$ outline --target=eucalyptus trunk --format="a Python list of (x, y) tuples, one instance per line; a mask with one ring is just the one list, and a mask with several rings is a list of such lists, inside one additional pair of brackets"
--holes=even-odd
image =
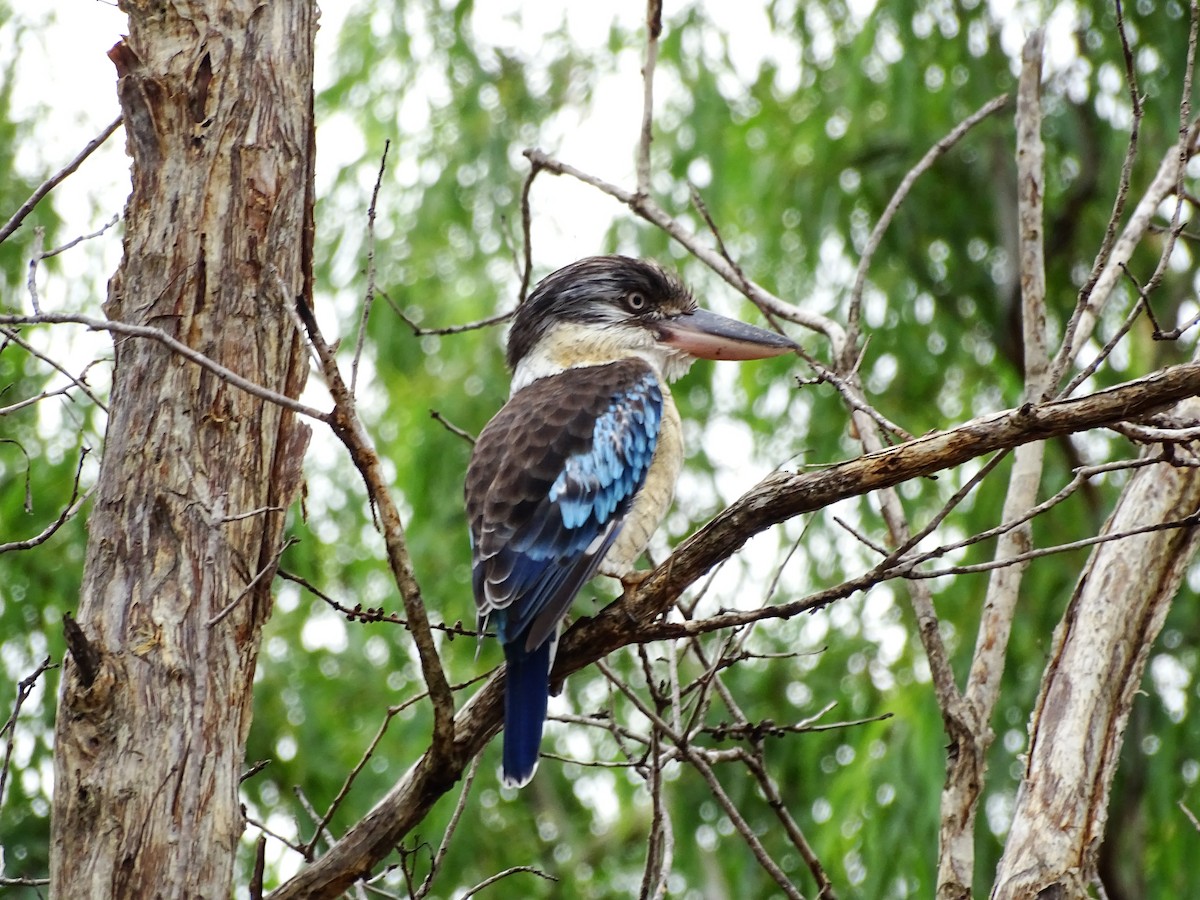
[[(308, 431), (290, 412), (249, 395), (151, 340), (118, 337), (107, 434), (93, 509), (77, 626), (68, 621), (69, 654), (63, 676), (57, 721), (51, 867), (52, 897), (228, 897), (236, 845), (244, 826), (237, 793), (251, 711), (251, 686), (287, 509), (297, 492)], [(125, 213), (124, 259), (109, 285), (108, 318), (161, 329), (228, 369), (275, 391), (295, 398), (306, 380), (307, 360), (287, 304), (311, 294), (313, 128), (312, 73), (316, 9), (308, 0), (124, 3), (129, 34), (111, 50), (132, 168), (132, 191)]]

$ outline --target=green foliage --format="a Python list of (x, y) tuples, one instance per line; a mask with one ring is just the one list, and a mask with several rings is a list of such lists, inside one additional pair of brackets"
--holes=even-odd
[[(479, 321), (517, 303), (522, 186), (528, 167), (520, 152), (533, 145), (553, 153), (596, 109), (643, 39), (636, 11), (585, 41), (565, 11), (545, 26), (532, 9), (507, 14), (425, 0), (365, 5), (349, 13), (339, 32), (334, 74), (317, 99), (321, 153), (339, 157), (317, 203), (319, 312), (337, 326), (348, 368), (366, 284), (367, 210), (385, 142), (391, 141), (374, 234), (377, 296), (373, 299), (359, 381), (363, 410), (402, 500), (411, 556), (434, 622), (473, 625), (461, 483), (471, 446), (429, 414), (476, 434), (508, 394), (500, 328), (417, 335), (398, 313), (426, 329)], [(842, 318), (859, 251), (903, 175), (966, 115), (1014, 88), (1020, 37), (986, 3), (883, 2), (867, 14), (838, 0), (767, 3), (768, 30), (754, 50), (702, 4), (666, 9), (654, 151), (658, 199), (702, 234), (704, 219), (689, 204), (687, 181), (696, 185), (726, 247), (748, 275), (788, 300)], [(726, 671), (730, 692), (751, 720), (868, 723), (765, 740), (773, 779), (843, 897), (930, 897), (946, 740), (903, 584), (884, 585), (789, 621), (767, 621), (742, 635), (751, 658)], [(1020, 324), (1014, 311), (1015, 174), (1010, 106), (976, 128), (919, 180), (876, 252), (864, 305), (864, 383), (881, 412), (914, 434), (1021, 402)], [(274, 831), (306, 841), (393, 707), (403, 706), (422, 686), (412, 647), (401, 625), (350, 622), (293, 582), (284, 582), (265, 637), (246, 763), (271, 762), (242, 786), (250, 816)], [(644, 781), (626, 769), (580, 764), (625, 761), (603, 717), (597, 727), (551, 723), (545, 748), (577, 762), (544, 761), (533, 784), (519, 794), (500, 789), (497, 746), (482, 761), (433, 895), (449, 897), (510, 866), (533, 865), (561, 881), (511, 875), (500, 890), (532, 897), (637, 895), (654, 811)], [(659, 555), (774, 466), (820, 465), (859, 454), (843, 405), (829, 386), (796, 387), (794, 359), (731, 368), (699, 364), (675, 389), (693, 453)], [(1186, 586), (1150, 664), (1145, 696), (1138, 700), (1109, 819), (1105, 876), (1131, 896), (1200, 896), (1200, 878), (1183, 848), (1196, 839), (1176, 801), (1197, 810), (1195, 587)], [(1073, 306), (1103, 237), (1128, 140), (1129, 100), (1112, 9), (1070, 4), (1076, 55), (1050, 72), (1044, 89), (1051, 323), (1056, 335)], [(317, 435), (283, 565), (347, 607), (401, 609), (359, 479), (333, 442)], [(985, 894), (999, 856), (1051, 633), (1086, 557), (1085, 549), (1036, 561), (1027, 573), (979, 812), (977, 893)], [(762, 601), (769, 574), (781, 569), (773, 601), (796, 600), (861, 572), (875, 557), (833, 519), (835, 514), (880, 544), (887, 540), (876, 506), (869, 498), (789, 524), (759, 538), (723, 569), (702, 601), (708, 611)], [(83, 525), (74, 523), (48, 546), (0, 558), (0, 710), (10, 708), (15, 679), (50, 651), (78, 589)], [(776, 897), (777, 891), (696, 771), (677, 765), (663, 773), (674, 832), (673, 894)], [(36, 411), (0, 418), (0, 541), (38, 532), (68, 500), (79, 443), (56, 444)], [(1146, 184), (1177, 128), (1187, 14), (1176, 0), (1142, 0), (1125, 11), (1145, 105), (1132, 197)], [(533, 190), (535, 274), (603, 250), (647, 254), (677, 266), (706, 303), (753, 317), (731, 292), (660, 233), (616, 207), (602, 246), (574, 242), (573, 224), (543, 243), (542, 223), (567, 187), (543, 174)], [(50, 702), (21, 720), (36, 744), (11, 780), (0, 826), (9, 873), (43, 871)], [(429, 743), (430, 712), (415, 702), (393, 718), (328, 827), (335, 836), (363, 815)], [(746, 770), (731, 762), (716, 774), (765, 847), (807, 895), (812, 879)], [(987, 575), (933, 581), (945, 634), (961, 681), (974, 645)], [(1037, 546), (1080, 539), (1096, 533), (1123, 481), (1103, 477), (1036, 523)], [(603, 716), (636, 729), (645, 724), (596, 671), (575, 675), (551, 711)], [(940, 544), (981, 532), (999, 521), (1009, 465), (1002, 463), (931, 540)], [(1100, 462), (1128, 451), (1103, 435), (1051, 443), (1043, 495), (1058, 491), (1081, 461)], [(1128, 353), (1095, 377), (1099, 385), (1170, 363), (1191, 352), (1134, 330)], [(445, 797), (395, 858), (418, 884), (442, 838), (456, 798)], [(905, 486), (901, 494), (912, 522), (925, 522), (978, 468), (965, 468)], [(501, 661), (494, 645), (444, 636), (439, 643), (453, 683), (467, 683)], [(45, 368), (12, 348), (0, 353), (0, 399), (35, 395), (51, 377)], [(646, 672), (665, 677), (666, 649), (618, 653), (609, 664), (645, 694)], [(1195, 301), (1194, 272), (1169, 273), (1155, 308), (1166, 323)], [(598, 581), (576, 605), (585, 616), (614, 597), (614, 586)], [(20, 245), (0, 245), (0, 268), (8, 285), (19, 277)], [(980, 563), (993, 555), (992, 541), (951, 554), (946, 565)], [(298, 864), (295, 855), (271, 848), (268, 886)], [(626, 80), (625, 126), (640, 118), (640, 82)], [(10, 162), (0, 153), (0, 208), (10, 208)], [(8, 124), (0, 86), (0, 148), (24, 126)], [(685, 685), (704, 668), (688, 655), (678, 662)], [(1155, 248), (1136, 255), (1131, 271), (1148, 274)], [(715, 702), (705, 720), (716, 729), (731, 714)], [(729, 635), (709, 636), (704, 653), (716, 658)], [(814, 336), (798, 336), (818, 358), (829, 349)], [(26, 467), (36, 512), (22, 511)], [(253, 847), (242, 847), (241, 885)], [(709, 733), (706, 746), (737, 746)]]

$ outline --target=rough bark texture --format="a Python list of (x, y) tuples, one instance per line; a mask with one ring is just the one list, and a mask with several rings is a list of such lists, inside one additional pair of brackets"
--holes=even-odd
[[(947, 774), (941, 798), (937, 900), (965, 900), (971, 896), (975, 862), (975, 821), (987, 771), (987, 755), (995, 737), (991, 724), (999, 697), (1009, 640), (1028, 560), (991, 571), (964, 695), (965, 716), (946, 725), (949, 738)], [(1044, 29), (1031, 32), (1024, 45), (1017, 99), (1018, 244), (1025, 402), (1039, 403), (1052, 392), (1045, 303), (1044, 210), (1045, 181), (1041, 99)], [(1016, 448), (1001, 521), (1016, 522), (1036, 505), (1044, 466), (1045, 442), (1033, 442)], [(1029, 520), (998, 536), (994, 559), (1013, 559), (1033, 549), (1033, 525)]]
[[(1097, 853), (1103, 838), (1110, 790), (1134, 696), (1138, 691), (1148, 656), (1200, 537), (1195, 526), (1153, 532), (1096, 546), (1056, 633), (1030, 729), (1031, 741), (1025, 777), (1018, 795), (1013, 824), (998, 870), (992, 897), (1001, 900), (1047, 896), (1083, 898), (1095, 877)], [(1130, 481), (1104, 531), (1110, 533), (1186, 518), (1200, 509), (1200, 482), (1195, 469), (1163, 464), (1140, 470)], [(1200, 399), (1180, 404), (1179, 415), (1200, 416)]]
[[(78, 622), (99, 663), (90, 684), (72, 658), (66, 661), (57, 720), (51, 875), (53, 896), (77, 898), (228, 897), (235, 845), (244, 827), (236, 793), (250, 718), (251, 683), (287, 506), (296, 494), (308, 431), (288, 412), (249, 396), (152, 341), (119, 338), (106, 443), (93, 512)], [(157, 326), (241, 375), (294, 398), (303, 386), (308, 364), (285, 304), (311, 292), (312, 51), (317, 12), (309, 0), (174, 2), (125, 2), (130, 34), (112, 50), (133, 172), (122, 266), (110, 282), (106, 313), (111, 319)]]

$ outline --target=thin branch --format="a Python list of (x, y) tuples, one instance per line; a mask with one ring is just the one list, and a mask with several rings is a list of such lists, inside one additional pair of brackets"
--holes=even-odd
[(1200, 440), (1200, 426), (1172, 428), (1155, 427), (1129, 422), (1119, 422), (1109, 426), (1114, 431), (1138, 443), (1158, 443), (1171, 444), (1182, 443)]
[[(1051, 367), (1050, 383), (1056, 386), (1061, 383), (1067, 368), (1075, 356), (1071, 349), (1075, 346), (1075, 336), (1096, 287), (1109, 265), (1117, 238), (1117, 229), (1123, 215), (1136, 159), (1141, 121), (1144, 115), (1133, 57), (1128, 41), (1121, 2), (1116, 2), (1117, 29), (1123, 49), (1126, 82), (1130, 93), (1132, 123), (1112, 210), (1099, 248), (1088, 278), (1078, 293), (1075, 308), (1066, 326), (1063, 341)], [(1065, 390), (1059, 396), (1068, 396), (1071, 390)]]
[(768, 737), (781, 738), (796, 734), (826, 732), (846, 729), (888, 720), (895, 715), (890, 712), (873, 716), (830, 723), (817, 723), (813, 721), (833, 708), (835, 704), (829, 703), (817, 715), (807, 718), (801, 722), (790, 724), (779, 724), (769, 720), (736, 724), (720, 723), (714, 726), (704, 726), (700, 730), (718, 741), (735, 740), (758, 742)]
[(71, 384), (82, 392), (99, 408), (107, 413), (109, 408), (100, 398), (93, 393), (84, 379), (85, 372), (95, 363), (89, 363), (83, 374), (77, 377), (73, 375), (64, 367), (54, 359), (42, 353), (30, 344), (22, 339), (16, 330), (8, 328), (0, 328), (0, 333), (9, 341), (17, 345), (34, 357), (50, 366), (70, 380)]
[(709, 786), (710, 791), (763, 869), (791, 900), (803, 900), (802, 896), (765, 848), (755, 831), (745, 819), (740, 810), (725, 790), (704, 755), (643, 702), (631, 688), (621, 680), (603, 660), (596, 660), (596, 666), (654, 726), (667, 736), (679, 751), (682, 758), (694, 767)]
[(0, 244), (10, 237), (43, 198), (60, 183), (73, 173), (87, 157), (106, 141), (122, 123), (123, 118), (119, 116), (97, 135), (98, 136), (88, 143), (78, 155), (62, 169), (41, 184), (0, 230)]
[(846, 353), (857, 344), (862, 300), (868, 269), (886, 231), (900, 206), (906, 198), (916, 180), (957, 143), (978, 123), (1002, 109), (1009, 101), (1008, 94), (1001, 94), (986, 103), (933, 145), (916, 165), (905, 175), (873, 229), (862, 250), (848, 302)]
[[(852, 411), (862, 413), (886, 431), (905, 441), (913, 439), (913, 435), (906, 430), (883, 415), (865, 398), (855, 376), (857, 365), (844, 377), (822, 364), (801, 347), (797, 352), (816, 373), (816, 381), (830, 384), (838, 391), (846, 404)], [(797, 379), (798, 386), (805, 383)]]
[(317, 844), (325, 835), (325, 829), (348, 794), (355, 781), (371, 759), (387, 731), (392, 720), (404, 707), (400, 706), (388, 709), (382, 722), (357, 763), (345, 777), (341, 786), (323, 815), (314, 817), (316, 824), (312, 837), (302, 847), (305, 858), (311, 860)]
[(195, 350), (159, 328), (73, 314), (50, 313), (31, 316), (0, 314), (0, 326), (52, 324), (78, 324), (94, 331), (104, 331), (119, 335), (149, 339), (162, 344), (177, 354), (246, 393), (326, 424), (333, 424), (333, 413), (324, 412), (260, 385), (245, 378)]
[(531, 873), (545, 880), (557, 883), (557, 878), (536, 867), (527, 865), (511, 867), (493, 875), (469, 889), (461, 896), (461, 900), (467, 900), (493, 884), (507, 877), (521, 873)]
[(1187, 818), (1197, 832), (1200, 832), (1200, 820), (1198, 820), (1195, 814), (1180, 800), (1176, 802), (1180, 808), (1184, 813)]
[[(1188, 139), (1172, 146), (1165, 154), (1151, 183), (1136, 206), (1120, 236), (1116, 239), (1103, 267), (1086, 296), (1081, 292), (1079, 303), (1067, 327), (1062, 344), (1051, 368), (1051, 377), (1054, 384), (1059, 383), (1068, 366), (1078, 355), (1091, 336), (1100, 312), (1109, 299), (1122, 273), (1121, 264), (1128, 262), (1134, 250), (1147, 232), (1160, 204), (1176, 189), (1180, 170), (1182, 166), (1181, 157), (1190, 141), (1190, 130)], [(1058, 396), (1067, 396), (1064, 391)]]
[(624, 204), (645, 220), (657, 226), (765, 312), (825, 335), (838, 353), (844, 342), (844, 332), (840, 325), (828, 317), (807, 311), (778, 297), (756, 283), (742, 278), (718, 252), (704, 243), (682, 223), (672, 217), (649, 198), (626, 190), (553, 158), (538, 149), (528, 149), (523, 153), (533, 164), (555, 174), (566, 175), (598, 189)]
[(1153, 294), (1164, 276), (1178, 237), (1184, 226), (1181, 219), (1185, 196), (1185, 180), (1187, 165), (1193, 149), (1191, 135), (1191, 96), (1200, 20), (1195, 1), (1193, 0), (1186, 60), (1180, 103), (1179, 136), (1178, 148), (1179, 162), (1175, 188), (1176, 200), (1169, 229), (1162, 247), (1156, 267), (1145, 287), (1145, 295)]
[(425, 683), (429, 691), (434, 713), (433, 753), (439, 763), (449, 768), (459, 767), (454, 745), (454, 699), (432, 635), (427, 614), (408, 551), (403, 523), (387, 482), (380, 459), (357, 413), (356, 402), (342, 378), (334, 353), (323, 337), (312, 313), (302, 297), (296, 297), (294, 307), (306, 330), (310, 345), (320, 360), (321, 370), (335, 405), (330, 424), (334, 433), (348, 450), (367, 487), (369, 495), (379, 512), (390, 567), (404, 604), (409, 630), (417, 650)]
[(775, 781), (770, 775), (762, 755), (762, 747), (758, 745), (755, 753), (744, 753), (743, 761), (758, 784), (769, 806), (783, 827), (789, 841), (805, 861), (817, 882), (820, 900), (835, 900), (836, 896), (832, 882), (815, 852), (787, 807)]
[(645, 58), (642, 70), (643, 82), (643, 103), (641, 127), (636, 157), (636, 170), (637, 192), (644, 197), (650, 197), (651, 158), (651, 145), (653, 137), (653, 82), (659, 47), (659, 40), (662, 30), (662, 0), (647, 0), (647, 10), (646, 17), (647, 33)]
[[(1153, 311), (1142, 295), (1126, 316), (1122, 324), (1109, 339), (1093, 359), (1076, 374), (1061, 393), (1064, 396), (1070, 396), (1081, 385), (1096, 372), (1109, 357), (1119, 343), (1132, 328), (1143, 309), (1153, 321)], [(1124, 271), (1129, 272), (1123, 262), (1121, 266)], [(1160, 333), (1155, 325), (1156, 334)]]
[(29, 878), (0, 876), (0, 887), (38, 887), (50, 884), (50, 878)]
[[(292, 582), (310, 592), (337, 612), (345, 616), (349, 622), (394, 624), (407, 628), (409, 623), (406, 619), (398, 615), (386, 613), (383, 608), (363, 608), (361, 603), (349, 607), (337, 601), (304, 578), (281, 568), (277, 573), (279, 577)], [(430, 628), (441, 631), (451, 639), (458, 636), (475, 638), (480, 636), (479, 632), (472, 628), (467, 628), (460, 620), (452, 625), (441, 623), (430, 623)]]
[(531, 159), (531, 168), (523, 183), (521, 198), (521, 205), (523, 240), (523, 264), (520, 271), (520, 288), (518, 294), (518, 306), (525, 301), (530, 286), (532, 275), (532, 221), (530, 196), (534, 181), (543, 167), (536, 161)]
[(1151, 533), (1193, 527), (1200, 524), (1200, 512), (1172, 521), (1142, 526), (1119, 532), (1105, 533), (1074, 541), (1042, 548), (1038, 548), (1003, 559), (998, 559), (983, 563), (950, 567), (945, 569), (925, 571), (907, 571), (902, 574), (907, 578), (929, 579), (955, 575), (979, 573), (1040, 558)]
[(461, 438), (473, 446), (477, 440), (471, 433), (449, 421), (441, 412), (435, 409), (431, 409), (430, 414), (431, 418), (439, 423), (449, 432)]
[(367, 328), (376, 290), (376, 240), (375, 227), (378, 199), (383, 178), (386, 170), (387, 156), (390, 145), (390, 139), (385, 141), (378, 172), (367, 213), (368, 217), (367, 240), (367, 287), (361, 314), (351, 370), (350, 391), (352, 395), (356, 394), (359, 369)]
[(493, 315), (480, 320), (457, 325), (432, 328), (423, 327), (406, 314), (394, 300), (384, 290), (378, 290), (379, 295), (384, 297), (393, 311), (410, 329), (415, 336), (438, 335), (453, 335), (494, 326), (508, 320), (515, 314), (515, 309)]
[(261, 822), (246, 813), (245, 818), (246, 824), (258, 829), (262, 833), (275, 839), (297, 853), (303, 854), (303, 848), (292, 841), (273, 830), (264, 823)]
[(37, 273), (40, 260), (42, 256), (45, 236), (45, 229), (41, 226), (34, 226), (34, 236), (28, 265), (27, 288), (32, 309), (35, 315), (40, 315), (41, 311), (37, 286)]
[(114, 214), (105, 224), (95, 231), (78, 236), (64, 244), (50, 250), (39, 253), (37, 257), (38, 262), (57, 256), (85, 241), (94, 239), (99, 237), (116, 225), (120, 218), (119, 214)]
[(428, 874), (413, 896), (417, 900), (426, 897), (431, 889), (433, 880), (443, 864), (452, 838), (456, 831), (466, 806), (466, 803), (478, 769), (480, 758), (476, 756), (469, 766), (463, 780), (463, 785), (456, 805), (438, 848), (434, 854)]
[[(279, 547), (268, 562), (256, 573), (239, 593), (224, 607), (207, 621), (207, 627), (212, 628), (229, 615), (242, 599), (246, 597), (265, 577), (272, 576), (277, 569), (280, 558), (287, 549), (299, 541), (295, 538), (288, 538)], [(226, 520), (223, 516), (222, 521)]]
[(37, 682), (45, 672), (58, 668), (58, 664), (52, 662), (52, 658), (48, 655), (30, 675), (18, 682), (16, 696), (12, 713), (0, 731), (0, 735), (7, 735), (3, 762), (0, 766), (0, 808), (2, 808), (5, 797), (5, 790), (15, 743), (16, 726), (22, 707), (32, 692)]
[(0, 543), (0, 555), (7, 552), (28, 550), (45, 542), (77, 514), (91, 497), (95, 489), (94, 485), (80, 495), (79, 490), (83, 464), (89, 451), (88, 447), (82, 447), (73, 482), (71, 499), (57, 518), (38, 534), (30, 538), (18, 541)]

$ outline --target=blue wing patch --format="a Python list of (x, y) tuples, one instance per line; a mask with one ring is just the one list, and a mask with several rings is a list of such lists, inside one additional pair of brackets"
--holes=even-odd
[(663, 411), (663, 391), (649, 366), (637, 359), (603, 366), (572, 370), (534, 382), (514, 396), (480, 436), (468, 475), (467, 494), (474, 560), (473, 578), (479, 611), (507, 645), (520, 641), (526, 653), (535, 650), (554, 632), (578, 590), (591, 578), (619, 533), (621, 522), (644, 482), (655, 452)]

